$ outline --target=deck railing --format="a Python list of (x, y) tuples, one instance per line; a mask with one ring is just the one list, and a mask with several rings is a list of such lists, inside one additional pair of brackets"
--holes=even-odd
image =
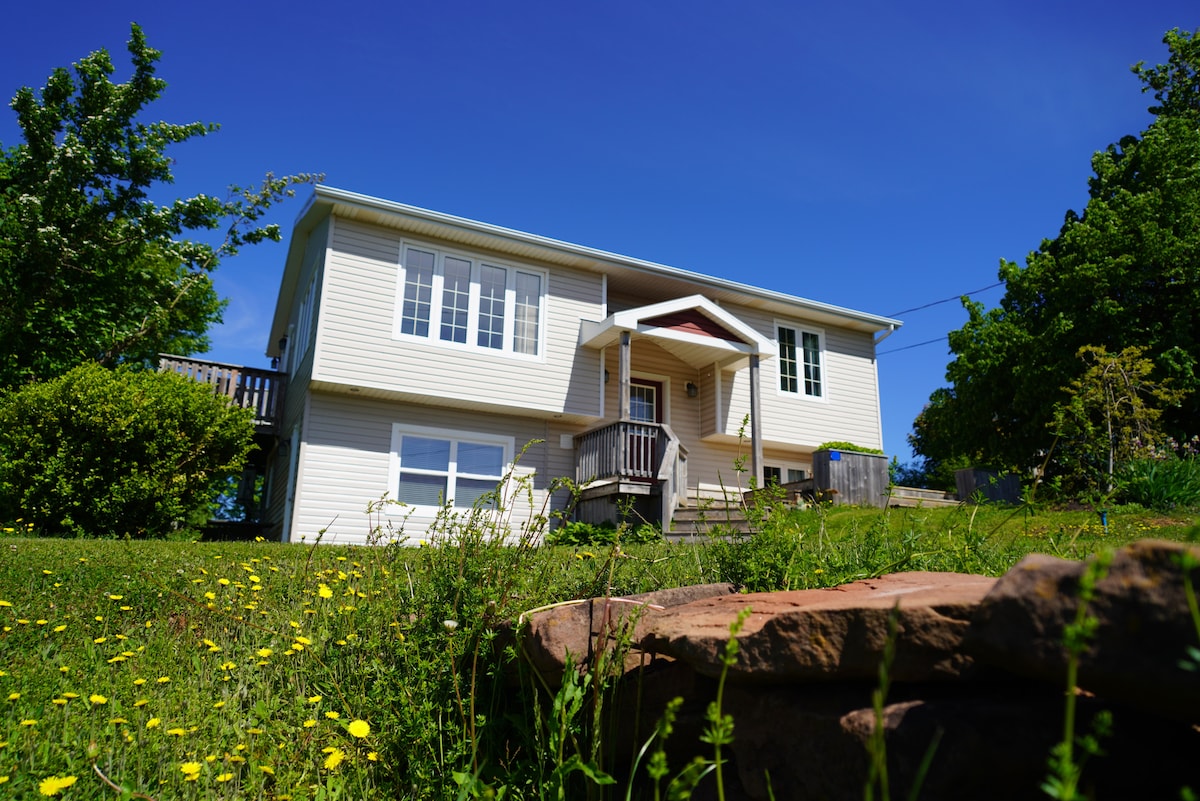
[(217, 393), (229, 398), (239, 407), (254, 409), (255, 423), (260, 429), (270, 429), (276, 425), (279, 413), (282, 409), (286, 375), (276, 371), (252, 368), (165, 354), (160, 354), (159, 367), (160, 372), (175, 372), (197, 381), (212, 385)]
[(616, 478), (651, 480), (659, 478), (661, 459), (666, 452), (669, 437), (660, 424), (621, 421), (590, 430), (575, 437), (578, 453), (576, 475), (578, 482)]

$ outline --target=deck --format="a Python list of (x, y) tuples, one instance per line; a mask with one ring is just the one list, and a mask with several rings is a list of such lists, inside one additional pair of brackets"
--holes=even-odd
[(283, 408), (283, 399), (286, 383), (286, 374), (272, 370), (266, 370), (160, 353), (159, 372), (174, 372), (200, 382), (212, 385), (217, 393), (230, 398), (235, 405), (254, 410), (256, 430), (262, 434), (275, 434), (279, 416)]

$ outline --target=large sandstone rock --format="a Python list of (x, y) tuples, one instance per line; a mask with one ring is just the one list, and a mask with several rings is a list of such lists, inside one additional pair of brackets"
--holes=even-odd
[[(1200, 561), (1200, 547), (1147, 539), (1118, 550), (1106, 575), (1098, 584), (1088, 611), (1100, 622), (1080, 662), (1079, 686), (1097, 694), (1193, 722), (1200, 722), (1200, 674), (1179, 667), (1187, 646), (1200, 646), (1186, 602), (1181, 558), (1186, 551)], [(1026, 557), (1001, 578), (980, 606), (966, 645), (978, 659), (1011, 672), (1057, 684), (1065, 681), (1067, 656), (1063, 643), (1064, 626), (1074, 621), (1078, 604), (1078, 586), (1085, 564), (1039, 555)], [(1200, 585), (1200, 571), (1192, 571), (1191, 582)]]
[(954, 678), (971, 669), (971, 659), (961, 651), (961, 641), (976, 606), (993, 586), (996, 579), (965, 574), (912, 572), (865, 580), (835, 588), (716, 597), (669, 609), (646, 619), (644, 647), (688, 662), (699, 674), (718, 676), (730, 625), (744, 608), (752, 610), (738, 637), (740, 648), (737, 661), (729, 673), (731, 681), (789, 682), (794, 681), (876, 679), (893, 608), (898, 608), (898, 627), (892, 676), (896, 682)]
[[(578, 668), (590, 667), (600, 652), (611, 653), (619, 645), (634, 645), (644, 638), (646, 626), (662, 610), (702, 599), (731, 594), (734, 590), (731, 584), (710, 584), (664, 590), (618, 598), (598, 598), (558, 605), (528, 615), (522, 622), (521, 646), (530, 664), (553, 689), (560, 686), (568, 659)], [(656, 657), (633, 647), (624, 649), (625, 672), (651, 664)]]

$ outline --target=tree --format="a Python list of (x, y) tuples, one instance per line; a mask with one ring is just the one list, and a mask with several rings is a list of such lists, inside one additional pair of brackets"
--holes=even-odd
[(1179, 400), (1181, 394), (1167, 385), (1170, 381), (1156, 382), (1151, 377), (1154, 368), (1153, 361), (1143, 357), (1143, 348), (1129, 347), (1116, 354), (1109, 354), (1103, 347), (1085, 346), (1076, 354), (1086, 365), (1086, 371), (1066, 388), (1067, 400), (1056, 408), (1051, 425), (1058, 447), (1072, 455), (1071, 462), (1076, 468), (1074, 477), (1089, 481), (1104, 493), (1112, 493), (1116, 464), (1150, 456), (1165, 440), (1158, 423), (1164, 407), (1169, 407)]
[(175, 374), (106, 367), (86, 363), (55, 379), (31, 383), (0, 395), (0, 521), (29, 523), (39, 535), (164, 537), (182, 523), (200, 523), (207, 517), (208, 505), (230, 474), (240, 469), (253, 442), (253, 411), (233, 406), (209, 386)]
[[(0, 151), (0, 298), (6, 313), (0, 316), (0, 388), (56, 376), (83, 362), (150, 364), (159, 352), (187, 354), (208, 349), (207, 329), (220, 320), (223, 304), (214, 291), (210, 276), (222, 258), (235, 255), (242, 246), (281, 238), (277, 226), (260, 224), (271, 205), (294, 194), (294, 186), (320, 180), (320, 176), (304, 174), (279, 178), (269, 172), (260, 186), (230, 186), (225, 200), (202, 194), (160, 206), (148, 198), (152, 187), (173, 182), (167, 147), (216, 131), (215, 124), (139, 121), (144, 107), (159, 97), (167, 84), (154, 73), (160, 53), (147, 45), (142, 30), (134, 24), (128, 46), (134, 72), (126, 83), (112, 83), (113, 63), (105, 49), (92, 53), (68, 69), (56, 69), (38, 94), (28, 87), (17, 92), (11, 103), (23, 133), (23, 143)], [(219, 244), (185, 239), (184, 232), (218, 232)]]
[[(1000, 468), (1029, 469), (1040, 464), (1052, 446), (1055, 412), (1070, 400), (1068, 386), (1088, 369), (1075, 355), (1089, 345), (1117, 353), (1133, 346), (1143, 348), (1158, 375), (1170, 378), (1182, 394), (1179, 406), (1164, 409), (1162, 424), (1179, 439), (1186, 439), (1200, 420), (1200, 275), (1200, 37), (1173, 29), (1163, 39), (1170, 52), (1169, 64), (1150, 67), (1138, 64), (1131, 69), (1157, 101), (1149, 110), (1155, 118), (1140, 137), (1129, 136), (1093, 156), (1088, 202), (1082, 215), (1068, 210), (1059, 235), (1028, 256), (1024, 267), (1005, 260), (998, 271), (1007, 288), (998, 308), (988, 310), (964, 298), (969, 321), (948, 336), (954, 359), (947, 367), (948, 386), (937, 390), (915, 422), (910, 441), (917, 452), (936, 463), (967, 459)], [(1050, 471), (1067, 469), (1060, 457), (1049, 462)]]

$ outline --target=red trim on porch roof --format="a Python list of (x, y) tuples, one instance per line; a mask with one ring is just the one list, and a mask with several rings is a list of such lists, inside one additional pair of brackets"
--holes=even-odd
[(681, 311), (641, 320), (641, 324), (651, 326), (676, 330), (692, 334), (711, 337), (734, 342), (743, 342), (742, 338), (731, 332), (721, 325), (693, 308)]

